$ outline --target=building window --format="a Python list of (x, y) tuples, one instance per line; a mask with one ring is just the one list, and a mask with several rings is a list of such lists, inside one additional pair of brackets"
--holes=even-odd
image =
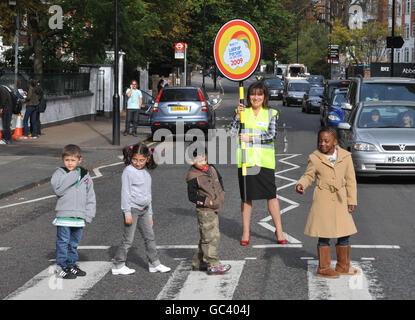
[(407, 63), (409, 62), (409, 49), (407, 48), (405, 48), (404, 53), (404, 62)]
[(405, 38), (408, 39), (410, 38), (410, 29), (409, 24), (405, 24)]
[(414, 57), (414, 48), (411, 48), (411, 57), (413, 64), (415, 62)]
[(400, 61), (400, 50), (397, 50), (396, 53), (396, 60), (395, 60), (398, 64)]
[(405, 14), (409, 14), (410, 12), (411, 2), (412, 1), (408, 0), (406, 2), (406, 7)]
[(410, 11), (415, 12), (415, 0), (412, 0), (412, 4), (411, 8), (412, 10)]
[(415, 35), (415, 22), (412, 22), (412, 37), (414, 37)]
[(397, 16), (401, 16), (401, 5), (402, 4), (398, 3), (397, 2), (396, 7)]

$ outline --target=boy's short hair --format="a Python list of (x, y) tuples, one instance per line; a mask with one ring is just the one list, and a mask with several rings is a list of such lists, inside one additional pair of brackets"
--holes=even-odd
[(69, 144), (64, 147), (62, 153), (62, 159), (67, 156), (74, 156), (80, 158), (81, 156), (81, 150), (79, 146), (73, 144)]

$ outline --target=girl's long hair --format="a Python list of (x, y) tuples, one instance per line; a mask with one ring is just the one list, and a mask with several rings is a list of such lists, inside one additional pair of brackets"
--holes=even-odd
[(250, 95), (254, 93), (256, 91), (262, 91), (264, 94), (264, 98), (263, 107), (265, 108), (269, 108), (269, 91), (267, 87), (265, 86), (263, 81), (256, 81), (250, 85), (248, 89), (247, 100), (247, 107), (252, 107), (252, 105), (250, 99)]
[(149, 160), (146, 164), (147, 169), (154, 169), (158, 166), (154, 160), (153, 154), (153, 150), (152, 149), (147, 147), (143, 142), (139, 143), (134, 145), (124, 147), (123, 150), (123, 154), (124, 158), (123, 160), (126, 166), (130, 165), (131, 164), (131, 160), (135, 154), (139, 154), (149, 158)]

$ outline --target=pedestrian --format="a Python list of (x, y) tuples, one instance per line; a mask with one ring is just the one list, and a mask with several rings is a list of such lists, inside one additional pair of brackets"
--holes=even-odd
[(28, 139), (29, 129), (29, 118), (32, 125), (32, 134), (31, 139), (37, 139), (38, 128), (37, 125), (37, 108), (40, 103), (41, 99), (40, 93), (42, 89), (37, 88), (36, 81), (32, 79), (30, 82), (30, 87), (25, 101), (26, 103), (26, 110), (24, 115), (23, 124), (23, 136), (19, 139)]
[(1, 85), (0, 86), (0, 113), (2, 117), (2, 129), (3, 127), (2, 139), (0, 140), (0, 144), (11, 144), (12, 142), (12, 138), (10, 126), (11, 121), (12, 117), (12, 111), (13, 107), (12, 102), (13, 104), (12, 99), (8, 89)]
[(131, 146), (126, 146), (123, 150), (125, 168), (122, 175), (121, 207), (124, 217), (124, 230), (122, 240), (113, 260), (112, 274), (117, 275), (127, 275), (132, 274), (136, 271), (126, 266), (127, 255), (134, 239), (136, 228), (138, 227), (143, 238), (149, 265), (149, 272), (168, 272), (172, 269), (160, 263), (159, 256), (156, 247), (155, 235), (153, 229), (153, 224), (152, 195), (151, 190), (152, 180), (148, 170), (156, 169), (157, 165), (154, 161), (152, 151), (143, 143), (139, 143)]
[[(42, 106), (45, 102), (44, 99), (44, 95), (43, 91), (41, 87), (41, 84), (39, 80), (36, 80), (36, 85), (35, 89), (36, 93), (40, 98), (39, 101), (40, 101), (36, 109), (37, 131), (37, 135), (40, 136), (41, 134), (41, 130), (40, 113), (45, 111), (43, 107), (41, 111), (41, 104)], [(30, 131), (32, 136), (34, 136), (33, 133), (34, 126), (32, 122), (32, 119), (30, 119)]]
[[(241, 200), (241, 204), (243, 232), (242, 239), (240, 243), (243, 246), (249, 245), (251, 235), (250, 228), (250, 221), (252, 213), (252, 200), (267, 199), (268, 210), (276, 227), (275, 234), (278, 244), (287, 244), (283, 233), (281, 220), (279, 203), (276, 197), (275, 170), (275, 154), (274, 143), (277, 133), (277, 121), (279, 116), (278, 111), (270, 108), (268, 104), (268, 90), (262, 81), (252, 83), (248, 89), (247, 102), (247, 106), (240, 103), (235, 112), (235, 116), (230, 125), (230, 132), (233, 136), (240, 132), (241, 126), (240, 120), (242, 111), (244, 111), (245, 127), (239, 135), (239, 143), (237, 156), (238, 166), (238, 176)], [(246, 149), (242, 152), (242, 147), (241, 142), (245, 143)], [(246, 175), (242, 168), (242, 162), (246, 168)]]
[(198, 150), (196, 147), (193, 157), (192, 165), (188, 172), (187, 179), (188, 197), (190, 201), (196, 204), (196, 208), (200, 238), (198, 248), (193, 257), (192, 264), (193, 271), (207, 271), (207, 275), (214, 275), (226, 273), (231, 269), (231, 265), (227, 264), (221, 264), (219, 260), (218, 254), (220, 238), (218, 215), (224, 202), (225, 194), (222, 178), (217, 169), (207, 161), (208, 157), (206, 148), (203, 154), (197, 155)]
[(160, 79), (157, 86), (158, 93), (163, 89), (164, 85), (164, 80), (162, 79)]
[(64, 147), (62, 153), (62, 159), (64, 166), (55, 170), (51, 179), (51, 185), (57, 197), (56, 212), (56, 217), (52, 224), (57, 227), (56, 248), (56, 262), (57, 266), (56, 271), (58, 277), (65, 279), (74, 279), (78, 276), (85, 276), (86, 272), (80, 269), (77, 264), (78, 258), (78, 254), (77, 249), (82, 237), (85, 222), (91, 223), (96, 213), (96, 199), (92, 180), (87, 170), (79, 165), (82, 163), (81, 149), (76, 145), (71, 144)]
[(142, 95), (141, 91), (137, 87), (138, 85), (136, 80), (132, 80), (130, 86), (126, 91), (126, 95), (128, 99), (127, 103), (126, 118), (124, 136), (129, 135), (131, 124), (133, 128), (132, 131), (132, 135), (137, 138), (137, 128), (139, 121), (139, 112), (142, 107)]
[[(335, 128), (330, 127), (321, 129), (318, 134), (318, 150), (314, 151), (309, 157), (307, 169), (296, 185), (296, 191), (301, 194), (316, 180), (316, 186), (314, 191), (312, 207), (309, 213), (304, 233), (309, 236), (318, 238), (317, 248), (319, 260), (317, 276), (329, 278), (337, 278), (341, 275), (354, 275), (359, 273), (358, 269), (350, 266), (350, 235), (357, 232), (351, 213), (355, 210), (357, 203), (357, 191), (355, 173), (351, 153), (338, 146), (337, 133)], [(331, 267), (330, 238), (337, 238), (336, 253), (338, 260), (334, 271)]]

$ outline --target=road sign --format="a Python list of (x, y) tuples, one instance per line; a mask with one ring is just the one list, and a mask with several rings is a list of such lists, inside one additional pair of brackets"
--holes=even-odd
[(404, 43), (405, 42), (401, 36), (397, 36), (393, 37), (389, 36), (386, 40), (387, 40), (387, 48), (402, 48), (402, 47)]
[(331, 64), (338, 64), (339, 62), (339, 45), (332, 45), (332, 44), (328, 46), (328, 63)]
[(185, 55), (185, 43), (175, 43), (175, 59), (184, 59)]
[(238, 81), (240, 82), (250, 77), (256, 69), (260, 61), (261, 55), (261, 43), (259, 35), (253, 26), (246, 21), (240, 19), (236, 19), (226, 22), (217, 33), (214, 44), (214, 56), (216, 64), (219, 70), (224, 76), (233, 81)]

